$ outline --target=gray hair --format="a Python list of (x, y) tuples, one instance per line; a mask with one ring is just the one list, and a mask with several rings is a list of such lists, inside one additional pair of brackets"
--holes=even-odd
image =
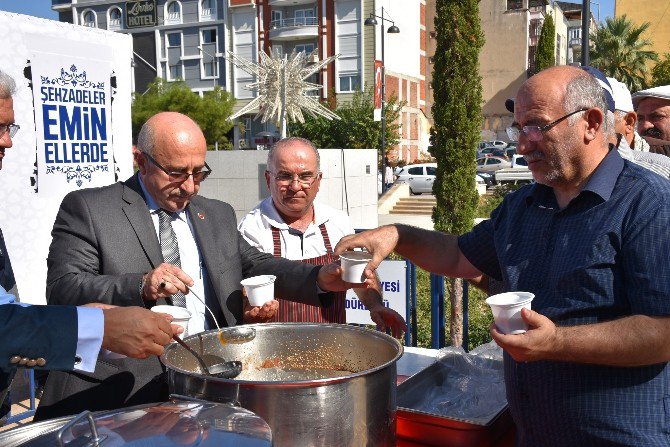
[[(566, 113), (576, 110), (595, 107), (600, 109), (603, 113), (604, 119), (602, 127), (603, 133), (606, 139), (612, 138), (614, 134), (614, 117), (612, 113), (608, 113), (608, 107), (602, 87), (594, 77), (589, 75), (582, 75), (571, 80), (567, 85), (563, 104)], [(568, 118), (568, 124), (571, 126), (575, 124), (582, 114), (576, 114)]]
[(149, 154), (151, 156), (153, 156), (155, 145), (155, 131), (152, 125), (146, 121), (143, 125), (138, 135), (137, 141), (136, 145), (139, 151)]
[(16, 84), (13, 78), (4, 72), (0, 70), (0, 99), (7, 99), (12, 97), (16, 91)]
[(271, 147), (268, 153), (267, 160), (267, 164), (268, 168), (274, 165), (275, 158), (277, 150), (286, 147), (290, 146), (297, 143), (302, 144), (311, 148), (315, 154), (316, 160), (316, 166), (317, 170), (320, 170), (320, 156), (318, 151), (315, 145), (309, 140), (305, 138), (299, 137), (289, 137), (280, 140)]

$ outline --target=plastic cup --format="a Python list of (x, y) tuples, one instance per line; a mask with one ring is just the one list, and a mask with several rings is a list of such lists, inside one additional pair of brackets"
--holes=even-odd
[(274, 299), (274, 283), (277, 277), (273, 275), (259, 275), (242, 280), (241, 284), (245, 289), (248, 300), (250, 305), (259, 307)]
[(531, 309), (531, 302), (534, 298), (534, 294), (529, 292), (519, 292), (508, 292), (494, 295), (486, 299), (486, 302), (491, 308), (496, 326), (499, 332), (506, 334), (519, 334), (524, 333), (528, 330), (528, 326), (521, 317), (521, 308)]
[(191, 312), (184, 307), (167, 305), (156, 305), (151, 308), (152, 311), (172, 315), (173, 318), (172, 323), (181, 326), (184, 330), (183, 334), (179, 334), (179, 337), (182, 338), (188, 335), (187, 329), (188, 327), (188, 323), (191, 318)]
[(366, 280), (365, 273), (365, 268), (368, 262), (372, 260), (372, 256), (370, 253), (361, 251), (346, 251), (340, 255), (341, 266), (342, 270), (342, 280), (351, 283), (362, 283)]

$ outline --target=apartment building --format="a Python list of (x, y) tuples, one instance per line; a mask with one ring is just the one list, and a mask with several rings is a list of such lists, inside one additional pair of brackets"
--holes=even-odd
[[(209, 91), (219, 84), (237, 99), (236, 111), (253, 99), (253, 93), (244, 87), (255, 80), (252, 75), (225, 60), (225, 51), (229, 50), (246, 59), (258, 61), (259, 52), (289, 54), (293, 51), (310, 53), (314, 62), (339, 53), (339, 58), (314, 75), (311, 81), (324, 85), (320, 95), (322, 100), (348, 101), (356, 91), (373, 86), (374, 59), (381, 59), (381, 37), (385, 38), (385, 56), (387, 97), (394, 95), (407, 104), (400, 113), (401, 143), (390, 151), (390, 157), (412, 162), (427, 148), (429, 127), (425, 115), (425, 75), (425, 0), (95, 0), (52, 0), (52, 8), (58, 12), (61, 21), (132, 34), (134, 46), (134, 90), (141, 93), (156, 76), (169, 81), (182, 78), (196, 92)], [(273, 123), (262, 123), (254, 119), (254, 114), (238, 118), (233, 137), (235, 148), (254, 148), (260, 134), (275, 134), (277, 130)], [(372, 14), (380, 14), (383, 7), (386, 18), (394, 21), (401, 31), (398, 35), (381, 33), (391, 24), (387, 21), (377, 26), (364, 26), (364, 20)]]

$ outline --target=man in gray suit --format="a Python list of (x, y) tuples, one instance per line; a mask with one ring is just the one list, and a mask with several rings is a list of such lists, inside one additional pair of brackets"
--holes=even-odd
[[(137, 305), (149, 307), (164, 301), (185, 306), (193, 314), (187, 330), (192, 333), (213, 327), (205, 316), (204, 307), (187, 292), (192, 290), (203, 296), (221, 324), (229, 326), (272, 317), (279, 306), (275, 300), (261, 308), (250, 308), (244, 313), (240, 281), (244, 278), (262, 274), (276, 275), (275, 292), (278, 297), (299, 297), (302, 302), (318, 306), (326, 296), (317, 292), (344, 290), (352, 286), (341, 281), (339, 265), (333, 264), (320, 267), (273, 257), (250, 246), (237, 231), (235, 214), (230, 204), (197, 196), (200, 184), (208, 176), (209, 168), (205, 162), (206, 141), (198, 125), (186, 116), (172, 112), (162, 112), (149, 119), (140, 131), (135, 159), (140, 171), (128, 180), (111, 186), (74, 192), (65, 197), (56, 219), (48, 260), (47, 299), (50, 304), (83, 304), (94, 300), (122, 306)], [(95, 373), (51, 373), (36, 415), (37, 420), (71, 414), (86, 410), (102, 410), (167, 399), (167, 392), (160, 360), (155, 356), (145, 360), (126, 359), (99, 361)], [(177, 257), (169, 249), (167, 231), (176, 239)]]

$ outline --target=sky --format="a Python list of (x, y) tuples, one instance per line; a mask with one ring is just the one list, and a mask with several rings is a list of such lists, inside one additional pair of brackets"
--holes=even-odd
[[(0, 10), (30, 15), (56, 20), (58, 19), (57, 15), (51, 8), (51, 0), (0, 0)], [(614, 13), (614, 6), (615, 0), (599, 0), (595, 1), (591, 1), (591, 11), (594, 17), (598, 18), (598, 7), (600, 10), (600, 20), (604, 21), (606, 17), (613, 17)], [(577, 0), (565, 0), (577, 3), (582, 3)]]

